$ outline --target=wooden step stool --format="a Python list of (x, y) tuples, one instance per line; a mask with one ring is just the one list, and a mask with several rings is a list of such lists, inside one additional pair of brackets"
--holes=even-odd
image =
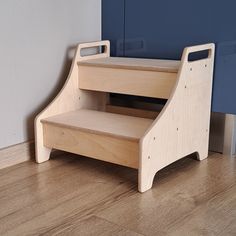
[[(35, 120), (36, 146), (36, 161), (40, 163), (48, 160), (52, 149), (62, 150), (138, 169), (139, 173), (139, 191), (144, 192), (152, 187), (153, 180), (157, 171), (181, 158), (193, 153), (197, 153), (198, 159), (202, 160), (208, 156), (209, 127), (214, 57), (214, 44), (209, 44), (190, 47), (185, 48), (181, 61), (120, 58), (110, 58), (110, 41), (103, 41), (91, 43), (79, 44), (77, 50), (68, 79), (60, 92), (46, 109), (39, 114)], [(114, 93), (157, 98), (168, 99), (160, 113), (135, 108), (119, 107), (108, 104), (108, 93)], [(104, 46), (105, 51), (94, 55), (81, 56), (81, 49)], [(189, 61), (189, 55), (200, 51), (208, 51), (208, 57), (199, 60)]]

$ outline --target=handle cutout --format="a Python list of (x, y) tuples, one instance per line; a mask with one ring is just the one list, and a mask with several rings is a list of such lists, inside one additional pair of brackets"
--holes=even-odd
[(207, 50), (203, 50), (194, 52), (190, 52), (188, 55), (188, 62), (192, 62), (200, 60), (206, 59), (211, 57), (212, 51), (211, 49), (205, 49)]
[(195, 52), (192, 52), (188, 54), (188, 62), (190, 62), (202, 60), (208, 58), (210, 58), (211, 54), (211, 49), (208, 49), (199, 51)]
[(99, 54), (106, 54), (108, 49), (107, 50), (107, 46), (106, 45), (103, 45), (99, 46), (93, 46), (89, 47), (81, 48), (80, 53), (80, 57), (84, 58), (83, 57), (91, 56)]

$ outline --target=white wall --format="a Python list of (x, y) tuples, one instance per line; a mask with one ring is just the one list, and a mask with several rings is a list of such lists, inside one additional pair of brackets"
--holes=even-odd
[(0, 3), (0, 148), (23, 142), (33, 138), (33, 120), (35, 116), (48, 102), (56, 93), (66, 79), (71, 61), (68, 57), (68, 50), (78, 42), (98, 40), (101, 38), (101, 0), (1, 0)]

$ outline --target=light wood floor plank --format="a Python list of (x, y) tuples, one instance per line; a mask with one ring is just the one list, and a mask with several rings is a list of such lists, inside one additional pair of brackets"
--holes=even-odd
[[(136, 232), (147, 235), (168, 235), (170, 228), (174, 227), (173, 234), (174, 236), (177, 229), (182, 226), (182, 222), (187, 218), (191, 216), (196, 209), (207, 203), (218, 194), (223, 193), (236, 184), (236, 161), (219, 155), (214, 155), (202, 162), (196, 162), (190, 159), (185, 159), (180, 161), (160, 172), (156, 177), (153, 189), (145, 194), (139, 194), (133, 195), (107, 209), (106, 209), (96, 215), (100, 217), (126, 227), (131, 230), (136, 230)], [(191, 235), (192, 231), (187, 227), (183, 227), (181, 233), (176, 235)], [(231, 211), (231, 221), (236, 217), (236, 209)], [(222, 214), (222, 220), (220, 228), (225, 225), (224, 218), (224, 214)], [(204, 235), (211, 235), (206, 226)], [(205, 215), (205, 224), (207, 224), (207, 215)], [(182, 233), (186, 230), (186, 234)]]
[[(51, 171), (51, 169), (61, 166), (66, 165), (66, 163), (71, 161), (74, 159), (72, 158), (66, 158), (66, 156), (71, 155), (64, 152), (59, 152), (61, 153), (56, 153), (51, 155), (52, 157), (50, 161), (51, 162), (47, 162), (42, 165), (36, 165), (34, 161), (30, 161), (15, 165), (14, 166), (3, 169), (0, 172), (0, 191), (5, 189), (2, 187), (6, 186), (6, 188), (9, 188), (9, 184), (20, 181), (28, 177), (35, 175), (37, 175), (42, 172), (47, 171)], [(65, 157), (59, 162), (54, 159), (62, 155)]]
[(86, 236), (109, 236), (113, 235), (118, 236), (142, 236), (142, 235), (126, 229), (122, 227), (95, 216), (92, 216), (88, 218), (80, 221), (73, 221), (69, 223), (60, 225), (60, 226), (44, 234), (44, 236), (54, 236), (52, 235), (62, 236), (66, 235), (75, 236), (81, 235)]
[(186, 231), (191, 233), (190, 235), (198, 236), (199, 235), (217, 235), (222, 236), (220, 235), (229, 236), (236, 235), (236, 185), (234, 185), (227, 190), (217, 194), (208, 201), (198, 207), (188, 215), (184, 218), (178, 224), (174, 224), (170, 227), (168, 231), (168, 235), (184, 235)]
[(171, 165), (158, 173), (155, 179), (153, 189), (144, 194), (140, 194), (136, 190), (137, 171), (132, 169), (123, 167), (70, 154), (67, 154), (53, 159), (40, 165), (30, 162), (23, 163), (0, 171), (0, 235), (74, 235), (175, 235), (236, 235), (236, 159), (231, 158), (216, 154), (210, 156), (207, 160), (199, 162), (191, 157), (185, 158)]
[[(0, 195), (0, 235), (29, 235), (41, 233), (61, 224), (67, 217), (70, 221), (75, 216), (79, 219), (92, 213), (97, 208), (102, 209), (107, 206), (109, 206), (123, 197), (135, 193), (135, 184), (132, 179), (134, 179), (137, 171), (131, 170), (127, 168), (122, 168), (120, 172), (119, 167), (115, 165), (111, 165), (88, 159), (74, 156), (74, 161), (68, 163), (63, 166), (26, 178), (22, 182), (11, 185)], [(25, 229), (28, 229), (28, 234), (25, 234)], [(131, 179), (126, 183), (125, 178)]]

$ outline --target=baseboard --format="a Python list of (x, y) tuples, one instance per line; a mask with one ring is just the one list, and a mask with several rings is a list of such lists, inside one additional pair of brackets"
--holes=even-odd
[(236, 131), (235, 133), (236, 127), (236, 116), (234, 115), (219, 113), (215, 113), (213, 112), (211, 116), (211, 120), (210, 141), (210, 150), (216, 152), (222, 153), (225, 155), (231, 156), (235, 156), (236, 154)]
[(26, 142), (12, 146), (6, 148), (0, 149), (0, 169), (1, 169), (15, 165), (29, 160), (34, 158), (34, 141), (28, 141), (30, 142)]
[(212, 112), (211, 115), (211, 121), (210, 134), (209, 147), (210, 151), (216, 152), (223, 153), (224, 143), (225, 124), (225, 114), (220, 113), (216, 113)]

